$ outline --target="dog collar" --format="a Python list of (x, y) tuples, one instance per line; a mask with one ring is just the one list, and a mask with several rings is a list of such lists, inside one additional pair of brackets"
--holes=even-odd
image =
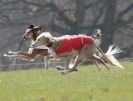
[(47, 45), (47, 47), (51, 47), (53, 44), (53, 42), (51, 42), (51, 43)]

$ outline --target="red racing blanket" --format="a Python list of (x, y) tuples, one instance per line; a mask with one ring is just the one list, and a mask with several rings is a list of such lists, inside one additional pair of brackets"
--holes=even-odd
[(82, 47), (86, 44), (92, 44), (93, 42), (93, 38), (91, 36), (83, 35), (67, 35), (60, 37), (61, 39), (61, 43), (59, 47), (57, 48), (55, 52), (57, 53), (55, 54), (59, 54), (72, 51), (73, 50), (78, 50), (82, 48), (84, 48)]

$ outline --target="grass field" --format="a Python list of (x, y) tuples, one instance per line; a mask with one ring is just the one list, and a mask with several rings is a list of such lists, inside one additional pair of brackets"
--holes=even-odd
[(123, 70), (113, 69), (109, 72), (105, 70), (100, 71), (102, 72), (97, 72), (95, 65), (80, 66), (79, 70), (80, 71), (66, 75), (59, 74), (61, 73), (55, 69), (44, 70), (42, 69), (26, 70), (20, 71), (0, 72), (0, 101), (133, 101), (133, 62), (122, 62), (126, 69)]

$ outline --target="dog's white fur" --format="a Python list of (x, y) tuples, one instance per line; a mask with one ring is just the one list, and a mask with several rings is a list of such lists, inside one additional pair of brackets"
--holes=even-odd
[(120, 68), (124, 68), (114, 56), (114, 55), (122, 52), (122, 50), (119, 50), (121, 49), (117, 46), (115, 47), (114, 45), (110, 45), (106, 53), (105, 54), (107, 58), (111, 61), (112, 61), (112, 63), (116, 66)]

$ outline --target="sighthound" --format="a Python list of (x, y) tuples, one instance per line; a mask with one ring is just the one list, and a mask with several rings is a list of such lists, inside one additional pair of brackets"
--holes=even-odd
[[(28, 49), (30, 50), (26, 52), (22, 51), (12, 52), (14, 51), (9, 51), (9, 52), (4, 54), (5, 57), (15, 58), (25, 60), (32, 60), (33, 61), (35, 57), (39, 55), (40, 56), (45, 56), (49, 55), (48, 48), (47, 47), (43, 45), (44, 46), (40, 46), (36, 48), (29, 47), (31, 48)], [(31, 44), (34, 42), (39, 35), (39, 33), (41, 29), (41, 27), (33, 25), (30, 25), (26, 30), (24, 36), (23, 34), (23, 39), (28, 40), (32, 41), (31, 42)], [(50, 32), (44, 32), (46, 34)]]
[[(121, 51), (117, 48), (113, 49), (113, 46), (110, 46), (108, 51), (107, 52), (108, 54), (103, 53), (103, 52), (95, 40), (95, 37), (93, 37), (81, 34), (79, 35), (67, 35), (59, 37), (53, 37), (50, 33), (48, 34), (42, 34), (38, 36), (36, 40), (33, 44), (33, 48), (34, 46), (35, 48), (41, 45), (45, 45), (52, 50), (55, 55), (55, 56), (52, 57), (63, 58), (65, 58), (66, 62), (66, 65), (63, 72), (61, 73), (67, 73), (75, 71), (77, 71), (77, 65), (83, 61), (91, 61), (95, 63), (99, 71), (101, 68), (99, 67), (99, 63), (103, 64), (109, 71), (110, 69), (110, 67), (104, 62), (107, 62), (112, 65), (115, 66), (122, 68), (124, 67), (120, 65), (118, 61), (113, 55), (113, 54), (118, 53)], [(74, 63), (72, 67), (73, 68), (70, 68), (70, 64), (72, 59), (74, 59)], [(113, 51), (115, 52), (112, 52)], [(74, 58), (75, 57), (77, 58)]]

